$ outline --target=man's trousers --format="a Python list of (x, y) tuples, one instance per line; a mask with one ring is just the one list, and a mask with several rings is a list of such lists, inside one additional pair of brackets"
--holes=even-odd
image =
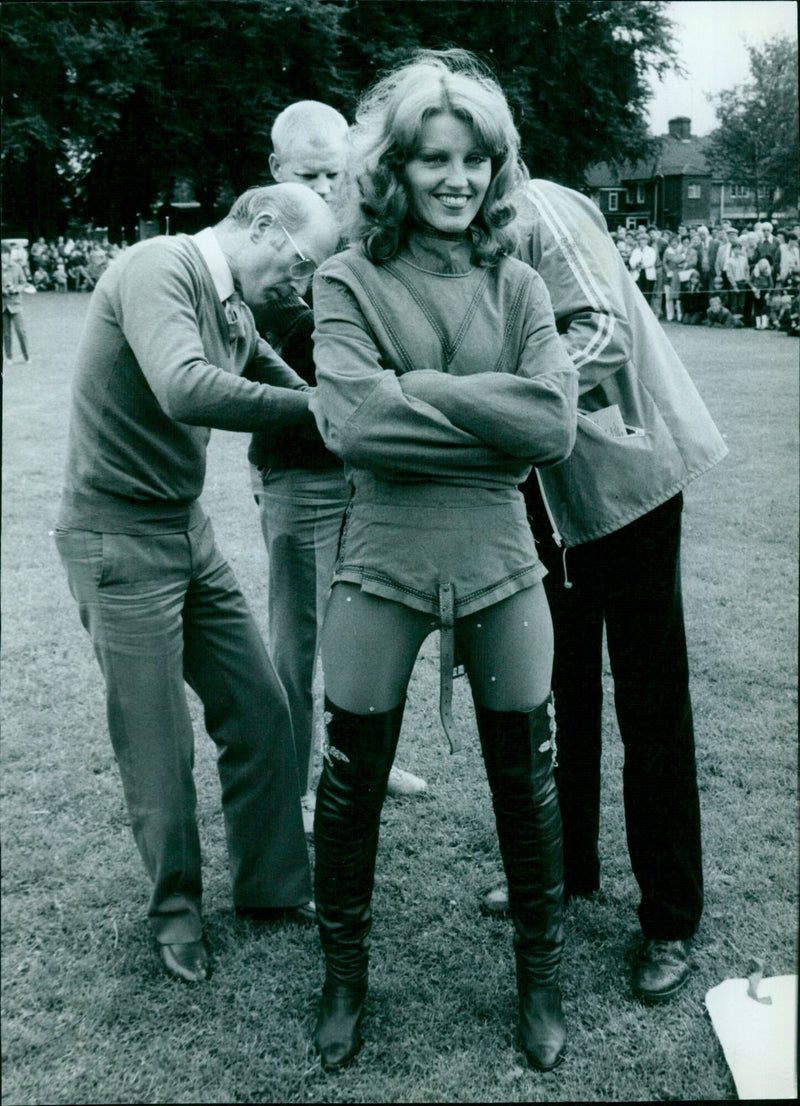
[(555, 770), (563, 818), (566, 893), (593, 892), (599, 885), (598, 834), (599, 830), (602, 684), (602, 636), (605, 623), (617, 718), (624, 747), (624, 805), (630, 861), (641, 892), (639, 915), (644, 936), (653, 939), (687, 939), (695, 932), (703, 908), (700, 816), (694, 750), (694, 737), (680, 577), (681, 494), (610, 535), (567, 549), (565, 557), (548, 536), (551, 530), (536, 509), (538, 496), (526, 487), (538, 550), (549, 572), (545, 580), (555, 631), (554, 688), (558, 721), (559, 767)]
[(154, 886), (148, 912), (159, 943), (189, 942), (201, 937), (201, 855), (195, 815), (196, 797), (193, 776), (194, 741), (184, 679), (204, 703), (206, 729), (216, 744), (234, 901), (237, 906), (296, 906), (311, 899), (310, 872), (301, 815), (299, 783), (287, 700), (232, 571), (216, 548), (209, 519), (186, 533), (142, 535), (56, 530), (56, 541), (84, 627), (88, 630), (106, 683), (108, 725), (136, 842)]
[(255, 490), (259, 501), (261, 526), (269, 561), (268, 626), (270, 655), (289, 700), (302, 792), (308, 791), (312, 784), (311, 774), (314, 743), (314, 675), (324, 614), (329, 596), (344, 514), (349, 498), (349, 488), (340, 469), (317, 471), (292, 469), (282, 470), (273, 469), (263, 472), (263, 485)]
[(13, 340), (12, 333), (16, 333), (21, 352), (24, 359), (28, 360), (27, 333), (22, 309), (15, 311), (4, 310), (2, 315), (3, 325), (3, 349), (5, 358), (10, 361), (13, 357)]

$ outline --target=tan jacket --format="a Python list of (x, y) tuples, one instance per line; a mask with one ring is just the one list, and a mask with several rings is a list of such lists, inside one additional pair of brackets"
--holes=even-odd
[[(531, 228), (522, 245), (519, 255), (540, 274), (550, 294), (558, 329), (580, 375), (577, 440), (570, 458), (540, 472), (541, 484), (558, 530), (566, 545), (576, 545), (613, 532), (659, 506), (724, 457), (729, 452), (691, 378), (625, 266), (596, 205), (587, 197), (552, 182), (534, 179), (528, 186)], [(623, 438), (609, 435), (588, 416), (617, 404), (627, 432)]]

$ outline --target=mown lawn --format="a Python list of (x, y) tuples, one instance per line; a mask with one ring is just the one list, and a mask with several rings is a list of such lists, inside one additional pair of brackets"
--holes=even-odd
[[(435, 714), (437, 641), (428, 639), (414, 675), (398, 760), (429, 780), (425, 799), (386, 802), (376, 890), (372, 980), (363, 1050), (353, 1068), (338, 1076), (324, 1075), (307, 1046), (323, 967), (316, 931), (244, 924), (232, 914), (213, 750), (197, 710), (199, 811), (206, 866), (205, 917), (216, 968), (211, 983), (194, 989), (167, 979), (154, 956), (144, 913), (148, 888), (130, 833), (105, 726), (101, 679), (51, 542), (65, 449), (71, 364), (88, 297), (50, 293), (25, 300), (34, 363), (5, 365), (2, 532), (2, 818), (3, 822), (2, 1001), (3, 1103), (42, 1103), (594, 1101), (734, 1098), (734, 1086), (702, 1003), (707, 990), (726, 977), (746, 975), (750, 956), (765, 959), (767, 975), (797, 970), (796, 734), (798, 426), (798, 342), (781, 334), (668, 327), (730, 446), (730, 457), (687, 491), (683, 563), (704, 818), (707, 906), (693, 952), (695, 971), (685, 991), (664, 1009), (643, 1008), (629, 993), (629, 959), (635, 947), (637, 893), (627, 862), (621, 801), (621, 751), (608, 694), (602, 829), (603, 888), (595, 902), (570, 905), (563, 985), (571, 1037), (568, 1061), (546, 1077), (525, 1069), (513, 1045), (514, 993), (510, 925), (480, 918), (477, 901), (500, 867), (467, 688), (457, 682), (457, 710), (466, 749), (452, 758)], [(213, 437), (205, 502), (263, 631), (266, 622), (266, 560), (249, 485), (245, 437), (217, 432)]]

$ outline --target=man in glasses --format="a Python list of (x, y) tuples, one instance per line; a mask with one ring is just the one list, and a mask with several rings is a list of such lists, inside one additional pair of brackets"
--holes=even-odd
[[(269, 560), (269, 647), (272, 660), (289, 697), (303, 796), (303, 816), (307, 833), (313, 829), (315, 700), (313, 687), (318, 645), (349, 488), (344, 478), (342, 462), (326, 449), (320, 437), (311, 443), (287, 427), (284, 433), (255, 433), (248, 456), (254, 467), (254, 489)], [(348, 176), (348, 124), (344, 117), (328, 104), (306, 100), (292, 103), (277, 116), (271, 131), (273, 149), (268, 163), (276, 181), (301, 183), (322, 198), (334, 213), (350, 182)], [(273, 300), (255, 315), (259, 330), (282, 356), (310, 385), (315, 383), (312, 340), (313, 318), (309, 296), (291, 296), (281, 301)], [(393, 795), (417, 795), (426, 789), (425, 780), (394, 766), (387, 790)]]
[(258, 336), (250, 308), (263, 308), (271, 299), (305, 291), (313, 268), (335, 251), (339, 231), (325, 203), (305, 187), (283, 184), (246, 191), (221, 222), (193, 236), (157, 237), (138, 244), (119, 256), (98, 281), (89, 305), (74, 376), (67, 467), (56, 541), (84, 627), (89, 631), (106, 684), (109, 732), (120, 770), (134, 836), (153, 886), (148, 913), (163, 966), (178, 978), (195, 983), (208, 975), (208, 954), (202, 937), (200, 856), (193, 775), (193, 732), (183, 681), (194, 689), (204, 705), (206, 729), (216, 744), (235, 906), (239, 912), (313, 922), (308, 857), (301, 816), (300, 789), (287, 699), (234, 577), (217, 549), (210, 522), (200, 504), (210, 428), (316, 436), (305, 382)]

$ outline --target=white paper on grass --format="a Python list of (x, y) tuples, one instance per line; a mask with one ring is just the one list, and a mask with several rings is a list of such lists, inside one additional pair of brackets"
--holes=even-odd
[(739, 978), (727, 980), (707, 992), (705, 1002), (715, 1031), (720, 1041), (740, 1099), (797, 1099), (797, 975), (786, 975), (762, 979), (757, 988), (758, 999), (771, 999), (770, 1003), (759, 1001), (748, 993), (748, 980)]

